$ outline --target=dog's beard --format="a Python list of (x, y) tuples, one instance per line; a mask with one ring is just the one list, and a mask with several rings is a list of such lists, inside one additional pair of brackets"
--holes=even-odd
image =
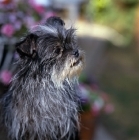
[(52, 81), (54, 81), (54, 84), (58, 86), (61, 86), (63, 81), (66, 79), (71, 79), (75, 77), (78, 77), (81, 72), (83, 68), (84, 62), (84, 52), (80, 51), (79, 52), (80, 56), (76, 58), (77, 57), (71, 56), (72, 55), (67, 56), (65, 63), (63, 62), (65, 64), (61, 64), (64, 66), (62, 67), (61, 65), (60, 71), (58, 68), (58, 71), (55, 65), (53, 66), (52, 75)]

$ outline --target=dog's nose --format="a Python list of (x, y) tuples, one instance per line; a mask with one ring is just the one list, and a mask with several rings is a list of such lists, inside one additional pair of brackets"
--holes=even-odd
[(74, 50), (73, 53), (73, 54), (75, 57), (79, 57), (79, 51), (78, 50)]

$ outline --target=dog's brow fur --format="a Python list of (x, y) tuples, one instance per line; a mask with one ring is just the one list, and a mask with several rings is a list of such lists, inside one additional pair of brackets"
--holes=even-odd
[[(3, 106), (2, 113), (3, 121), (8, 131), (9, 136), (11, 140), (77, 140), (74, 136), (79, 127), (78, 112), (78, 108), (79, 98), (76, 89), (78, 82), (78, 75), (82, 69), (83, 65), (83, 55), (82, 51), (77, 51), (77, 50), (72, 29), (66, 30), (63, 26), (63, 22), (59, 22), (57, 17), (53, 26), (49, 25), (38, 25), (32, 28), (29, 32), (30, 34), (26, 37), (30, 40), (26, 41), (27, 40), (23, 41), (17, 45), (18, 51), (22, 56), (17, 62), (16, 64), (18, 68), (17, 72), (13, 78), (12, 83), (10, 89), (1, 100), (2, 108)], [(61, 44), (61, 38), (65, 38), (64, 47), (62, 45), (56, 48), (57, 44)], [(34, 56), (30, 55), (29, 56), (24, 53), (20, 53), (26, 49), (27, 54), (36, 52)], [(57, 42), (52, 38), (58, 37)], [(71, 49), (67, 49), (67, 43), (70, 48)], [(52, 23), (53, 19), (48, 22)], [(56, 51), (57, 48), (60, 49)]]

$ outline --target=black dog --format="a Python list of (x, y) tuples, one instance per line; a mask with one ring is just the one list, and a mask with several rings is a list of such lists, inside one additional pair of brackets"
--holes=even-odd
[(20, 58), (17, 63), (18, 66), (18, 70), (12, 81), (11, 87), (9, 92), (5, 96), (2, 100), (3, 110), (3, 121), (7, 129), (9, 134), (10, 140), (73, 140), (77, 140), (75, 134), (78, 130), (79, 126), (78, 115), (78, 103), (79, 99), (76, 92), (76, 88), (78, 81), (77, 79), (78, 75), (82, 69), (83, 63), (83, 52), (78, 49), (76, 42), (76, 38), (74, 33), (75, 29), (65, 29), (64, 23), (60, 18), (56, 17), (50, 17), (44, 25), (39, 25), (35, 26), (31, 29), (26, 37), (20, 42), (16, 45), (16, 49), (20, 56)]

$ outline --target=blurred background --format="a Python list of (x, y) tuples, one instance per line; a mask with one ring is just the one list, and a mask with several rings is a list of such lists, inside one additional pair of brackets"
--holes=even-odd
[[(78, 88), (81, 100), (82, 109), (79, 114), (81, 119), (81, 140), (139, 140), (139, 65), (139, 3), (138, 5), (139, 0), (69, 0), (71, 1), (62, 0), (0, 0), (0, 97), (7, 91), (10, 81), (16, 70), (16, 66), (12, 64), (20, 57), (16, 53), (14, 48), (15, 44), (27, 31), (30, 27), (37, 24), (44, 23), (47, 18), (53, 16), (59, 16), (65, 20), (67, 28), (72, 26), (77, 28), (77, 35), (79, 46), (85, 51), (86, 57), (86, 65), (80, 77), (80, 84)], [(0, 140), (7, 140), (1, 125), (0, 132)]]

